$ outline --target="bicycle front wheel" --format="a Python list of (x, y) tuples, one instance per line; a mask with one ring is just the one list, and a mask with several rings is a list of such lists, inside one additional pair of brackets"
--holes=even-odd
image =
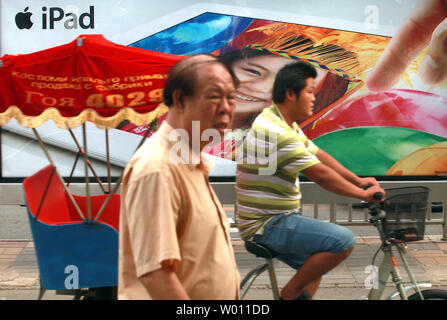
[[(422, 290), (421, 292), (424, 298), (424, 300), (447, 300), (447, 290), (437, 289), (430, 289), (426, 290)], [(421, 300), (421, 299), (418, 293), (415, 293), (408, 297), (408, 300)]]

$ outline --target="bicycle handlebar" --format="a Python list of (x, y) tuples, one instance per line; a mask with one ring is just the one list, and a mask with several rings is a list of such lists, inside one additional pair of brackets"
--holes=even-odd
[[(373, 194), (373, 199), (377, 200), (381, 200), (383, 198), (383, 194), (381, 192), (377, 192)], [(366, 186), (365, 188), (364, 186), (364, 190), (368, 190), (366, 189), (370, 188), (370, 186)]]
[(373, 198), (376, 200), (381, 200), (383, 196), (384, 195), (380, 192), (376, 192), (378, 193), (374, 193)]

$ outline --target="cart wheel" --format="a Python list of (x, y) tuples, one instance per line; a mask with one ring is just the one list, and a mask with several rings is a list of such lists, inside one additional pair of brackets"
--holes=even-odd
[[(421, 291), (422, 294), (424, 298), (424, 300), (447, 300), (447, 290), (435, 289), (427, 289), (429, 290), (425, 290)], [(408, 300), (421, 300), (419, 295), (420, 294), (416, 293), (408, 297)]]
[(117, 286), (114, 286), (110, 287), (106, 287), (90, 288), (88, 293), (84, 296), (83, 300), (117, 300)]

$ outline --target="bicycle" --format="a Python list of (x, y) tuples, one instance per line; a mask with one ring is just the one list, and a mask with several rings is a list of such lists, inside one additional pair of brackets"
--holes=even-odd
[[(415, 187), (394, 188), (386, 190), (386, 199), (382, 202), (363, 203), (362, 207), (367, 209), (370, 216), (369, 222), (377, 228), (381, 241), (381, 245), (373, 257), (371, 265), (373, 265), (380, 250), (384, 253), (384, 257), (377, 271), (376, 281), (370, 290), (367, 298), (372, 301), (381, 299), (390, 275), (397, 290), (386, 299), (392, 299), (398, 297), (403, 300), (429, 300), (433, 299), (447, 300), (447, 290), (437, 289), (429, 289), (421, 290), (421, 288), (433, 287), (430, 283), (417, 283), (406, 257), (407, 242), (418, 241), (424, 239), (425, 227), (425, 221), (429, 189), (425, 187)], [(274, 300), (279, 299), (279, 292), (273, 262), (273, 260), (278, 254), (266, 247), (247, 240), (244, 245), (249, 252), (266, 259), (266, 263), (256, 267), (245, 276), (240, 285), (241, 299), (243, 299), (256, 278), (261, 274), (268, 270)], [(400, 273), (393, 250), (397, 249), (411, 283), (405, 286)], [(377, 200), (381, 200), (382, 194), (378, 193), (374, 195)], [(407, 296), (409, 290), (415, 290), (414, 294)]]

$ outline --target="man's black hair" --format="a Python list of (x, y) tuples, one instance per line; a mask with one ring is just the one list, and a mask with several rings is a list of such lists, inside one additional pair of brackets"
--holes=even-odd
[(317, 78), (317, 72), (315, 68), (307, 62), (301, 61), (296, 61), (283, 66), (277, 74), (274, 82), (273, 89), (273, 93), (272, 98), (274, 103), (282, 103), (285, 99), (287, 89), (292, 89), (298, 97), (302, 90), (306, 87), (308, 78)]

